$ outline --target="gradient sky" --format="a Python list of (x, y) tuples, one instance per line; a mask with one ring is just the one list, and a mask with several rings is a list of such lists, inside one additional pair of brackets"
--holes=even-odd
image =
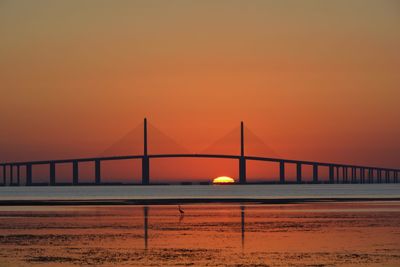
[(239, 125), (241, 120), (269, 146), (281, 156), (287, 158), (400, 167), (400, 1), (379, 0), (341, 1), (170, 1), (23, 1), (0, 0), (0, 151), (0, 160), (46, 159), (98, 155), (139, 124), (145, 116), (159, 129), (193, 152), (198, 152)]

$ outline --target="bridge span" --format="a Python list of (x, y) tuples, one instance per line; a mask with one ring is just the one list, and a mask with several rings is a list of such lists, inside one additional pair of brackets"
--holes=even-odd
[(197, 158), (232, 159), (238, 161), (239, 184), (244, 184), (248, 183), (246, 176), (246, 162), (251, 161), (274, 162), (279, 164), (279, 180), (275, 182), (283, 184), (287, 183), (286, 165), (291, 164), (296, 164), (296, 178), (295, 183), (301, 184), (306, 182), (303, 179), (303, 166), (312, 166), (312, 183), (319, 183), (323, 182), (319, 178), (319, 168), (324, 167), (328, 167), (328, 183), (399, 183), (399, 177), (400, 169), (388, 168), (373, 166), (356, 165), (337, 163), (333, 163), (275, 158), (252, 156), (245, 155), (244, 142), (244, 125), (241, 121), (241, 128), (240, 143), (241, 151), (240, 155), (214, 154), (148, 154), (147, 133), (147, 120), (144, 118), (144, 131), (143, 154), (139, 155), (110, 156), (102, 157), (78, 158), (68, 159), (50, 160), (15, 162), (8, 162), (0, 163), (0, 168), (2, 168), (2, 182), (0, 185), (21, 185), (21, 168), (25, 167), (25, 185), (30, 186), (34, 185), (32, 177), (32, 167), (38, 165), (49, 165), (49, 185), (53, 186), (57, 185), (56, 172), (56, 165), (68, 163), (72, 164), (72, 185), (79, 185), (79, 163), (90, 162), (94, 162), (95, 181), (93, 185), (102, 185), (101, 163), (107, 161), (111, 161), (133, 159), (138, 159), (142, 161), (142, 179), (141, 184), (146, 185), (151, 184), (150, 173), (150, 165), (151, 159), (162, 158)]

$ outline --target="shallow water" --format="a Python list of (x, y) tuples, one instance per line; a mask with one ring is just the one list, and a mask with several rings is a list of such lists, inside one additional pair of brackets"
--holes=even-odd
[(121, 206), (72, 206), (0, 207), (0, 266), (83, 266), (87, 265), (106, 266), (172, 266), (176, 265), (247, 266), (289, 266), (400, 266), (400, 202), (381, 202), (310, 203), (277, 205), (263, 204), (209, 204), (183, 205), (184, 215), (180, 215), (177, 205)]
[(146, 199), (197, 198), (201, 199), (218, 198), (237, 198), (268, 199), (291, 198), (400, 198), (400, 184), (309, 184), (297, 185), (293, 184), (279, 185), (252, 185), (231, 185), (227, 186), (215, 185), (185, 185), (119, 186), (40, 186), (28, 187), (24, 186), (16, 187), (0, 187), (0, 200), (50, 200), (55, 199), (59, 200), (112, 199)]

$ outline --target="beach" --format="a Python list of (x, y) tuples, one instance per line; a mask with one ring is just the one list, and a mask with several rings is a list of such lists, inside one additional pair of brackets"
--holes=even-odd
[[(400, 203), (397, 185), (372, 185), (318, 185), (312, 186), (266, 185), (262, 186), (202, 186), (200, 192), (198, 186), (78, 187), (53, 188), (49, 187), (13, 187), (1, 188), (0, 203), (0, 266), (183, 266), (400, 266)], [(250, 190), (254, 193), (246, 197)], [(183, 213), (177, 209), (179, 204)]]
[(206, 266), (345, 266), (398, 266), (400, 262), (400, 201), (370, 201), (368, 202), (328, 202), (293, 204), (243, 204), (239, 203), (221, 204), (190, 204), (181, 206), (184, 211), (183, 216), (179, 213), (176, 205), (86, 206), (18, 206), (10, 207), (4, 206), (0, 208), (0, 266), (83, 266), (87, 265), (106, 266)]

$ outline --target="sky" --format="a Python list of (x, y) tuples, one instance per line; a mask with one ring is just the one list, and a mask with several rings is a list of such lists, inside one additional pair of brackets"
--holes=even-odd
[[(400, 2), (392, 0), (308, 1), (215, 0), (193, 1), (162, 0), (130, 1), (22, 1), (0, 0), (0, 151), (0, 161), (48, 159), (93, 156), (99, 155), (139, 126), (145, 117), (157, 128), (191, 152), (200, 152), (239, 126), (241, 120), (269, 148), (282, 158), (400, 167), (400, 49)], [(153, 139), (153, 151), (157, 149), (157, 140)], [(221, 152), (228, 152), (228, 148), (221, 147)]]

